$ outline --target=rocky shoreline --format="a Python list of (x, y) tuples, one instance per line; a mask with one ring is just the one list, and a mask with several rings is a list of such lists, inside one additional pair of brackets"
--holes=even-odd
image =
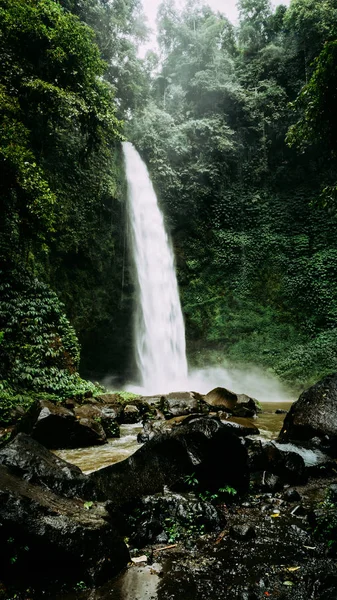
[[(85, 398), (81, 405), (68, 401), (64, 407), (39, 401), (24, 415), (11, 433), (11, 438), (0, 450), (0, 555), (2, 565), (0, 598), (4, 600), (38, 598), (90, 598), (138, 600), (138, 596), (117, 595), (118, 583), (112, 578), (126, 568), (138, 570), (139, 579), (152, 575), (157, 582), (151, 595), (158, 600), (228, 598), (254, 600), (262, 598), (328, 599), (337, 597), (336, 555), (337, 509), (336, 420), (337, 404), (337, 374), (326, 378), (302, 394), (286, 416), (278, 441), (263, 440), (259, 435), (256, 418), (261, 408), (256, 400), (218, 387), (205, 396), (190, 392), (119, 402), (114, 394)], [(60, 459), (49, 449), (104, 443), (107, 436), (118, 435), (119, 424), (143, 422), (139, 450), (125, 460), (86, 475), (77, 467)], [(246, 416), (255, 421), (243, 421)]]

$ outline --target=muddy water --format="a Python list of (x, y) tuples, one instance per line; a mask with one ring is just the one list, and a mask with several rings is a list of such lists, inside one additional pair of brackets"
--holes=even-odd
[[(63, 459), (79, 467), (84, 473), (88, 473), (121, 461), (127, 458), (141, 447), (137, 442), (137, 434), (142, 431), (142, 427), (140, 423), (130, 425), (122, 425), (120, 428), (120, 438), (109, 440), (108, 444), (85, 448), (66, 450), (58, 450), (54, 453)], [(260, 431), (261, 436), (268, 439), (276, 439), (281, 429), (284, 420), (285, 414), (275, 414), (276, 409), (289, 410), (292, 402), (272, 403), (262, 402), (263, 412), (259, 414), (258, 419), (234, 419), (236, 422), (248, 425), (251, 424), (257, 427)]]
[[(130, 566), (121, 575), (95, 590), (85, 590), (57, 596), (57, 600), (158, 600), (161, 596), (161, 583), (163, 573), (160, 572), (162, 567), (157, 563), (150, 566)], [(81, 449), (56, 451), (57, 455), (78, 466), (87, 473), (123, 460), (136, 451), (140, 446), (137, 442), (137, 435), (142, 429), (140, 424), (121, 426), (121, 439), (109, 439), (109, 443), (103, 446)], [(277, 409), (289, 410), (292, 402), (275, 403), (262, 402), (263, 412), (259, 414), (258, 419), (236, 419), (237, 422), (241, 422), (246, 424), (251, 423), (260, 429), (261, 438), (276, 439), (282, 427), (285, 414), (274, 414)], [(178, 591), (178, 595), (168, 596), (173, 598), (191, 600), (184, 593), (180, 595)]]
[(131, 425), (121, 425), (120, 430), (120, 438), (109, 439), (108, 443), (102, 446), (98, 446), (67, 450), (58, 450), (54, 453), (61, 458), (79, 467), (84, 473), (88, 473), (121, 461), (127, 458), (137, 450), (141, 446), (137, 442), (137, 434), (142, 431), (142, 425), (138, 423)]
[(260, 431), (262, 437), (270, 439), (275, 439), (278, 435), (282, 427), (284, 419), (286, 415), (284, 414), (275, 414), (275, 411), (278, 409), (289, 411), (292, 404), (292, 402), (261, 402), (263, 412), (259, 414), (258, 418), (253, 421)]

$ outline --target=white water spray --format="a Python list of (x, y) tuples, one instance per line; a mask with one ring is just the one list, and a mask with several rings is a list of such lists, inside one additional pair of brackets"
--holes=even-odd
[(159, 208), (156, 195), (145, 164), (131, 143), (125, 142), (123, 146), (128, 187), (128, 215), (131, 232), (131, 242), (137, 288), (137, 300), (135, 320), (135, 356), (141, 379), (141, 385), (145, 394), (164, 393), (186, 387), (187, 379), (187, 364), (185, 342), (185, 330), (180, 302), (173, 255), (164, 224), (163, 216)]

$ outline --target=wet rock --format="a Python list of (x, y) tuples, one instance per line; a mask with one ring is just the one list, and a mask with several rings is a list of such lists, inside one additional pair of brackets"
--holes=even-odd
[(302, 456), (296, 452), (290, 450), (281, 444), (277, 444), (273, 442), (265, 442), (261, 440), (253, 440), (249, 439), (247, 442), (249, 457), (249, 465), (251, 472), (264, 471), (272, 473), (279, 476), (284, 483), (298, 483), (303, 482), (307, 479), (305, 464)]
[(138, 443), (145, 443), (153, 439), (156, 435), (165, 433), (171, 431), (171, 427), (168, 426), (170, 422), (165, 420), (154, 421), (146, 420), (143, 427), (143, 431), (137, 435), (137, 439)]
[(106, 443), (106, 437), (103, 426), (92, 418), (77, 418), (73, 412), (61, 406), (48, 401), (36, 401), (25, 414), (18, 425), (17, 431), (26, 433), (48, 448), (56, 449), (63, 448), (74, 448), (91, 446)]
[(225, 388), (219, 387), (212, 390), (206, 395), (205, 395), (204, 399), (206, 403), (213, 407), (219, 406), (223, 409), (227, 409), (232, 411), (237, 403), (238, 399), (237, 394), (233, 393)]
[(167, 544), (168, 542), (169, 537), (167, 533), (163, 531), (163, 532), (159, 534), (156, 538), (156, 543), (161, 544)]
[(256, 417), (257, 413), (261, 411), (258, 401), (244, 394), (237, 395), (237, 403), (234, 408), (233, 413), (234, 416), (247, 418)]
[(121, 422), (128, 424), (132, 424), (136, 423), (140, 421), (140, 412), (138, 408), (134, 405), (126, 405), (123, 410), (123, 421)]
[(139, 444), (143, 444), (149, 441), (150, 438), (148, 433), (142, 432), (137, 434), (137, 441)]
[(282, 489), (283, 488), (283, 484), (280, 478), (276, 475), (275, 474), (266, 472), (262, 480), (264, 489), (268, 490), (272, 492), (276, 492)]
[(337, 458), (337, 373), (326, 377), (301, 394), (297, 402), (293, 404), (285, 419), (284, 424), (279, 437), (280, 441), (308, 441), (315, 437), (320, 439), (322, 449)]
[(114, 405), (119, 403), (120, 398), (119, 394), (113, 393), (104, 393), (106, 394), (102, 394), (95, 396), (95, 402), (97, 402), (105, 404), (112, 404)]
[(105, 581), (126, 566), (129, 559), (129, 553), (123, 541), (118, 534), (111, 517), (102, 505), (91, 503), (89, 509), (81, 499), (62, 498), (44, 487), (15, 476), (7, 467), (0, 465), (0, 559), (2, 567), (2, 580), (13, 580), (17, 583), (23, 580), (26, 587), (32, 582), (42, 584), (62, 577), (63, 582), (72, 582), (83, 581), (91, 585)]
[(213, 410), (215, 409), (223, 411), (228, 411), (235, 416), (238, 417), (248, 418), (255, 417), (260, 410), (258, 402), (254, 399), (244, 394), (236, 394), (224, 388), (217, 387), (204, 397), (205, 402), (211, 406)]
[(120, 428), (117, 420), (116, 419), (116, 412), (113, 408), (107, 407), (103, 407), (99, 418), (106, 435), (109, 438), (120, 438)]
[[(187, 497), (177, 493), (167, 491), (163, 494), (159, 494), (143, 498), (136, 512), (136, 522), (133, 533), (131, 537), (131, 541), (137, 548), (142, 547), (149, 543), (167, 541), (171, 535), (180, 539), (182, 537), (198, 536), (207, 531), (214, 531), (218, 529), (220, 525), (220, 519), (217, 511), (213, 505), (206, 501), (201, 501), (191, 494)], [(132, 518), (134, 523), (135, 517)]]
[(230, 532), (231, 537), (237, 540), (244, 541), (250, 540), (255, 538), (256, 534), (255, 529), (251, 526), (244, 524), (236, 524), (238, 525), (233, 525), (230, 529), (229, 534)]
[(293, 489), (290, 488), (285, 491), (283, 496), (286, 501), (291, 503), (294, 502), (298, 502), (302, 500), (301, 496), (297, 490)]
[(86, 404), (88, 403), (79, 405), (74, 404), (73, 411), (77, 419), (89, 419), (101, 425), (107, 437), (114, 438), (120, 437), (120, 430), (116, 419), (118, 415), (117, 411), (114, 408), (97, 403)]
[(160, 402), (160, 409), (167, 419), (169, 418), (187, 415), (194, 413), (205, 413), (209, 412), (209, 407), (201, 395), (195, 392), (176, 392), (174, 393), (170, 393), (161, 397)]
[(334, 503), (336, 503), (337, 501), (337, 484), (333, 484), (329, 486), (328, 491), (328, 496), (330, 501)]
[(249, 421), (245, 419), (239, 419), (235, 421), (233, 417), (228, 420), (222, 421), (224, 425), (231, 428), (234, 433), (240, 437), (244, 437), (254, 435), (259, 435), (260, 431), (256, 426)]
[(20, 433), (13, 440), (0, 450), (0, 464), (8, 467), (13, 474), (24, 479), (33, 484), (41, 485), (60, 495), (71, 497), (78, 496), (91, 499), (95, 496), (95, 490), (87, 475), (86, 477), (79, 468), (61, 459), (48, 450), (34, 439), (24, 433)]
[(251, 484), (258, 490), (264, 492), (275, 492), (280, 491), (283, 487), (283, 482), (280, 477), (274, 474), (267, 471), (260, 471), (252, 473), (251, 478)]
[(247, 453), (240, 440), (230, 429), (218, 421), (207, 417), (199, 417), (186, 424), (184, 423), (169, 433), (159, 434), (145, 444), (135, 453), (126, 460), (92, 473), (89, 477), (100, 489), (104, 495), (119, 505), (148, 494), (152, 494), (163, 491), (164, 485), (175, 486), (181, 489), (186, 488), (185, 477), (191, 473), (195, 474), (200, 490), (216, 491), (220, 488), (228, 485), (234, 488), (240, 493), (248, 489), (248, 480)]

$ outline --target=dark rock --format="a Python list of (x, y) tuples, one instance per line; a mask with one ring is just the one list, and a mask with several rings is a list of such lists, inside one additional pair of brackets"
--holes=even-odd
[(195, 392), (177, 392), (173, 393), (170, 393), (161, 397), (160, 404), (160, 409), (167, 419), (169, 418), (187, 415), (194, 413), (205, 413), (209, 412), (209, 407), (201, 395)]
[(283, 496), (286, 501), (289, 502), (298, 502), (302, 500), (301, 496), (297, 490), (291, 488), (287, 490), (286, 490)]
[(48, 401), (36, 401), (21, 420), (17, 428), (18, 432), (23, 432), (28, 434), (46, 447), (55, 449), (60, 448), (72, 448), (85, 447), (105, 443), (106, 437), (104, 430), (100, 424), (91, 418), (77, 418), (72, 411), (61, 406)]
[(233, 415), (239, 417), (246, 417), (244, 418), (256, 417), (258, 412), (261, 412), (261, 409), (259, 405), (258, 401), (244, 394), (237, 395), (237, 403), (233, 410)]
[(249, 455), (249, 467), (251, 472), (258, 471), (267, 471), (279, 476), (284, 483), (298, 483), (305, 482), (307, 478), (305, 464), (302, 456), (296, 452), (288, 449), (281, 444), (277, 444), (273, 442), (264, 442), (260, 440), (254, 441), (250, 439), (247, 446)]
[(328, 493), (329, 500), (334, 503), (336, 503), (337, 501), (337, 484), (333, 484), (329, 486)]
[(86, 404), (76, 405), (76, 404), (72, 407), (68, 404), (67, 408), (74, 413), (77, 418), (80, 419), (84, 418), (85, 419), (95, 419), (100, 418), (101, 414), (101, 406), (98, 404)]
[(92, 500), (95, 496), (95, 490), (87, 475), (86, 477), (79, 468), (59, 458), (35, 440), (26, 434), (20, 433), (13, 440), (0, 450), (0, 464), (8, 467), (13, 474), (24, 479), (28, 482), (41, 485), (49, 489), (58, 494), (69, 497), (79, 496)]
[(116, 419), (116, 413), (114, 409), (107, 407), (103, 407), (101, 410), (100, 422), (104, 430), (107, 437), (110, 438), (120, 438), (120, 428), (118, 423)]
[(114, 405), (119, 403), (119, 399), (120, 399), (119, 395), (115, 393), (104, 393), (106, 394), (102, 394), (95, 396), (95, 401), (101, 403), (108, 404), (112, 404)]
[(155, 542), (159, 544), (167, 544), (169, 538), (167, 533), (163, 531), (163, 532), (159, 534), (156, 538)]
[(231, 411), (233, 410), (238, 401), (237, 394), (233, 393), (225, 388), (219, 387), (210, 391), (204, 398), (206, 403), (213, 407), (219, 406), (223, 409), (227, 409)]
[(275, 412), (275, 414), (287, 414), (288, 412), (287, 410), (281, 409), (277, 409)]
[(276, 492), (282, 489), (283, 488), (283, 484), (280, 478), (276, 475), (272, 473), (265, 472), (265, 474), (263, 480), (263, 485), (264, 489), (265, 489), (272, 492)]
[(23, 580), (25, 586), (37, 582), (42, 585), (61, 577), (63, 582), (69, 581), (74, 583), (80, 580), (92, 585), (110, 578), (127, 565), (129, 554), (123, 541), (117, 532), (111, 517), (103, 505), (93, 503), (87, 508), (82, 500), (62, 498), (44, 487), (36, 485), (16, 476), (6, 467), (0, 465), (0, 558), (2, 570), (2, 580), (13, 580), (17, 583)]
[(123, 417), (122, 422), (125, 423), (130, 424), (134, 424), (140, 421), (141, 419), (140, 411), (139, 410), (136, 406), (132, 405), (126, 405), (123, 410)]
[(197, 536), (206, 531), (213, 531), (218, 529), (220, 525), (220, 518), (214, 506), (208, 502), (199, 500), (191, 493), (188, 497), (172, 492), (167, 491), (163, 494), (159, 494), (143, 498), (136, 513), (136, 521), (131, 539), (131, 542), (138, 547), (142, 547), (150, 543), (156, 542), (166, 538), (166, 542), (169, 535), (169, 530), (173, 528), (175, 532), (181, 536), (189, 536), (194, 532)]
[(321, 448), (337, 458), (337, 373), (326, 377), (301, 394), (297, 402), (293, 404), (285, 419), (284, 424), (279, 437), (280, 441), (307, 441), (317, 437), (321, 440)]
[(234, 415), (234, 416), (246, 418), (254, 417), (260, 410), (258, 402), (254, 399), (244, 394), (236, 394), (224, 388), (217, 387), (204, 397), (205, 402), (211, 406), (213, 410), (217, 410), (228, 411)]
[(207, 417), (199, 417), (176, 428), (170, 433), (159, 434), (152, 439), (126, 460), (92, 473), (89, 477), (100, 489), (103, 494), (118, 506), (145, 495), (162, 492), (164, 485), (176, 486), (180, 489), (186, 488), (185, 476), (194, 473), (199, 485), (200, 490), (216, 491), (220, 488), (228, 485), (236, 489), (239, 493), (248, 490), (247, 453), (239, 438), (227, 427), (218, 421)]
[(117, 422), (118, 412), (112, 407), (96, 403), (87, 404), (77, 405), (73, 406), (73, 411), (77, 419), (88, 419), (100, 424), (102, 427), (107, 437), (114, 438), (120, 437), (120, 430)]
[(249, 421), (245, 419), (240, 420), (239, 418), (235, 421), (233, 416), (229, 419), (221, 422), (226, 426), (231, 427), (234, 433), (240, 437), (244, 437), (254, 435), (259, 435), (260, 431), (256, 426)]
[(238, 525), (233, 525), (230, 529), (229, 534), (230, 532), (231, 537), (237, 540), (244, 541), (250, 540), (255, 538), (256, 534), (255, 529), (251, 526), (244, 524), (236, 524)]
[(267, 471), (258, 471), (251, 474), (251, 484), (258, 490), (264, 492), (272, 492), (274, 493), (281, 490), (283, 487), (283, 483), (282, 479), (278, 476), (274, 474)]

